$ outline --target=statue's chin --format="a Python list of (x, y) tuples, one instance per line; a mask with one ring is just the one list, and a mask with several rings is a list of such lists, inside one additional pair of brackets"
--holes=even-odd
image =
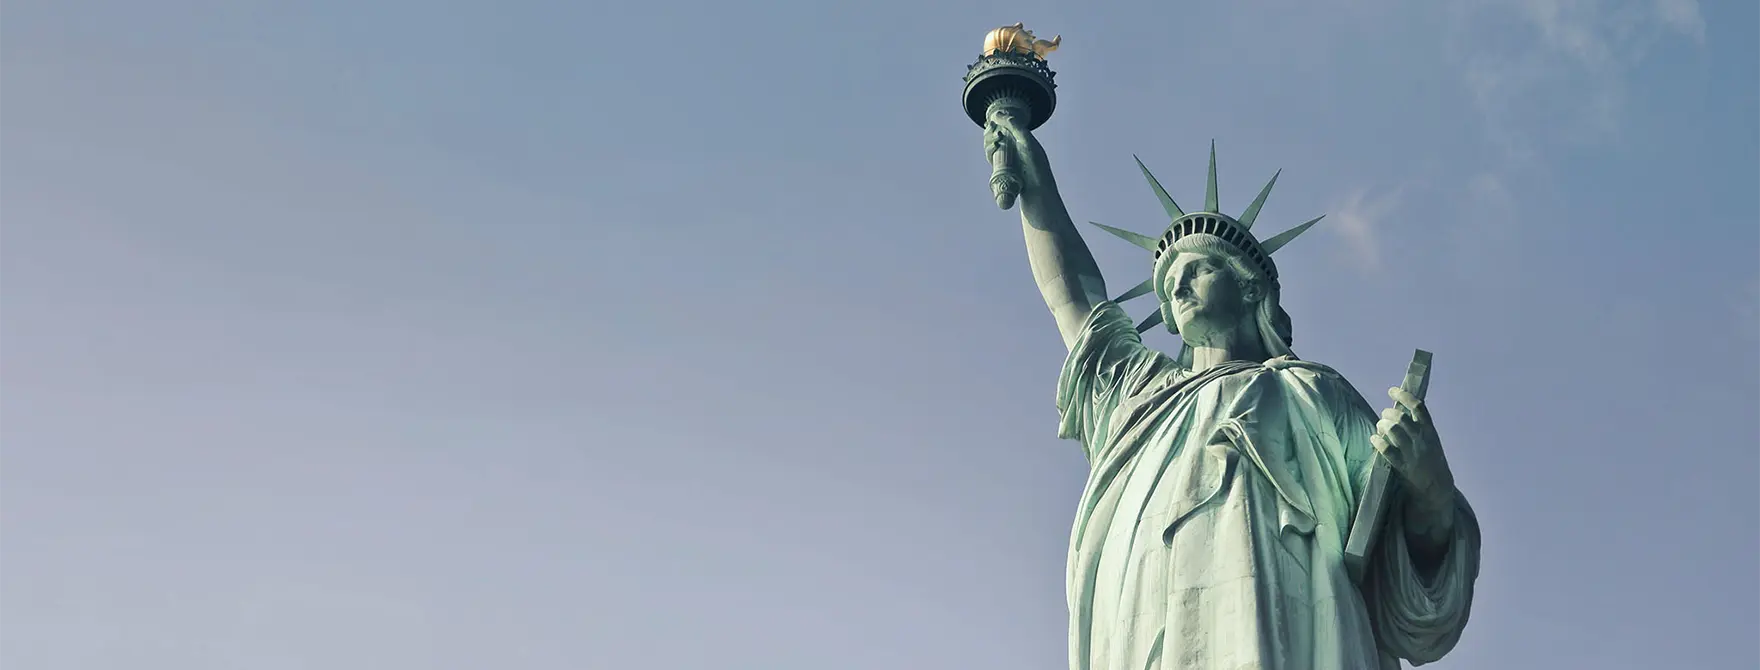
[(1190, 339), (1203, 339), (1203, 335), (1214, 331), (1208, 319), (1199, 318), (1194, 308), (1175, 309), (1174, 322), (1183, 340), (1190, 334)]

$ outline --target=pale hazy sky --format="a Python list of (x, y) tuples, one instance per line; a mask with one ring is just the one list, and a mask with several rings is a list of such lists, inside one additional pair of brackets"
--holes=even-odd
[[(1470, 627), (1443, 670), (1733, 668), (1760, 666), (1760, 185), (1755, 3), (1740, 0), (1345, 2), (323, 2), (10, 0), (0, 21), (3, 409), (0, 424), (0, 665), (10, 670), (869, 669), (1064, 668), (1066, 539), (1086, 467), (1075, 444), (1055, 439), (1054, 383), (1064, 351), (1027, 272), (1017, 219), (991, 203), (979, 131), (959, 110), (960, 78), (989, 27), (1017, 21), (1066, 41), (1054, 57), (1062, 104), (1041, 132), (1074, 216), (1155, 234), (1165, 222), (1130, 158), (1138, 153), (1181, 200), (1201, 199), (1207, 146), (1217, 141), (1224, 211), (1239, 212), (1276, 169), (1285, 171), (1259, 222), (1272, 233), (1324, 212), (1327, 221), (1279, 254), (1299, 355), (1337, 367), (1377, 404), (1418, 346), (1437, 352), (1430, 400), (1453, 466), (1484, 527), (1484, 564)], [(1088, 235), (1115, 292), (1147, 276), (1149, 261), (1129, 244)]]

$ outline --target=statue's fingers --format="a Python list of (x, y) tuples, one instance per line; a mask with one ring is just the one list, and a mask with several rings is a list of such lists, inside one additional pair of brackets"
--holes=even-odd
[(1390, 422), (1397, 422), (1405, 414), (1399, 407), (1384, 409), (1380, 416), (1382, 421)]
[(1398, 420), (1384, 417), (1377, 422), (1375, 428), (1375, 432), (1378, 434), (1385, 434), (1396, 424)]
[(992, 156), (996, 153), (1005, 149), (1006, 142), (1002, 139), (1000, 135), (988, 137), (984, 143), (984, 149), (986, 157)]
[(992, 110), (989, 116), (990, 125), (994, 126), (1004, 135), (1010, 139), (1018, 141), (1025, 132), (1024, 128), (1020, 124), (1019, 110), (1006, 104), (998, 106)]
[(1373, 435), (1370, 439), (1372, 445), (1376, 450), (1380, 454), (1391, 463), (1398, 464), (1398, 449), (1387, 440), (1380, 435)]
[(1413, 394), (1401, 388), (1390, 388), (1389, 395), (1394, 401), (1409, 414), (1417, 416), (1424, 411), (1423, 401), (1419, 399)]
[(1007, 141), (1006, 134), (998, 124), (992, 123), (986, 125), (984, 136), (984, 141), (987, 148), (992, 148)]
[(1022, 139), (1023, 131), (1011, 118), (997, 125), (1005, 141), (1011, 143), (1023, 143)]

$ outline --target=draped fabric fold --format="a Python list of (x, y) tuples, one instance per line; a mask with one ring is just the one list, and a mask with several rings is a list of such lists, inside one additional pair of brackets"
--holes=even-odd
[(1456, 500), (1456, 519), (1449, 551), (1437, 566), (1420, 567), (1413, 559), (1405, 538), (1401, 509), (1392, 510), (1369, 572), (1365, 577), (1365, 588), (1379, 644), (1388, 654), (1422, 665), (1438, 660), (1456, 645), (1470, 613), (1475, 581), (1479, 571), (1479, 529), (1476, 517), (1463, 496)]

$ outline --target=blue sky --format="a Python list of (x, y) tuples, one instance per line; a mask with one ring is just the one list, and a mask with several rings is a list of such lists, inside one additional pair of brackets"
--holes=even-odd
[[(1259, 221), (1273, 233), (1324, 212), (1327, 221), (1278, 254), (1299, 355), (1337, 367), (1377, 404), (1418, 346), (1437, 352), (1430, 398), (1452, 464), (1484, 527), (1484, 565), (1471, 625), (1441, 669), (1753, 667), (1760, 616), (1760, 225), (1755, 4), (1687, 0), (1283, 3), (1275, 10), (1225, 2), (554, 3), (18, 1), (0, 21), (0, 232), (1, 666), (21, 668), (1061, 668), (1065, 663), (1064, 555), (1085, 465), (1075, 444), (1055, 439), (1054, 382), (1064, 351), (1025, 265), (1017, 217), (991, 203), (979, 130), (959, 112), (960, 78), (988, 28), (1020, 20), (1046, 37), (1060, 32), (1058, 113), (1040, 132), (1075, 217), (1153, 233), (1165, 222), (1130, 158), (1139, 154), (1179, 199), (1201, 198), (1207, 147), (1217, 141), (1223, 209), (1238, 213), (1275, 169), (1285, 170)], [(1148, 260), (1127, 243), (1088, 235), (1115, 292), (1147, 276)]]

